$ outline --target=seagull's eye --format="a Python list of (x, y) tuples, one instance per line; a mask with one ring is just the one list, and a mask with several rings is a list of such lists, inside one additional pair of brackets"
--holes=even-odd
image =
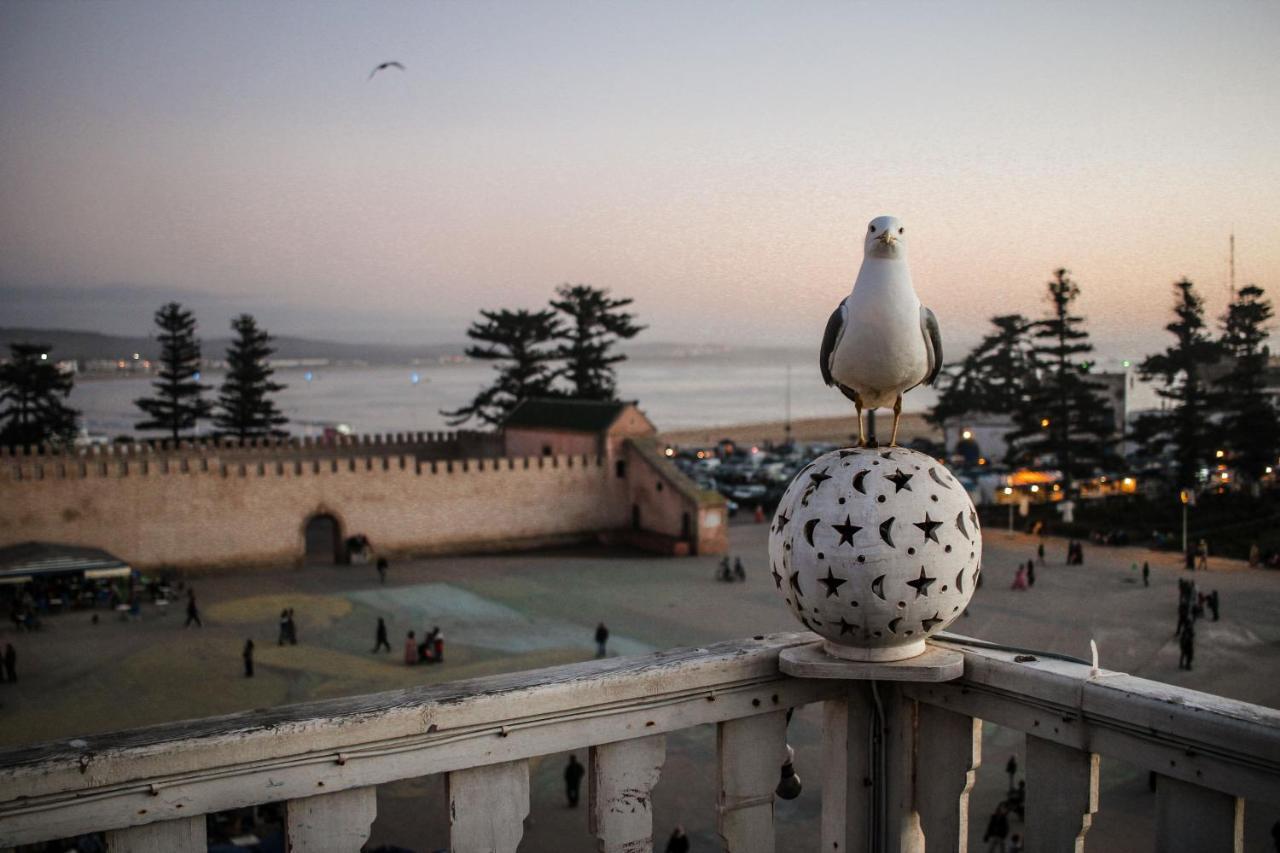
[(874, 225), (870, 225), (869, 228), (869, 232), (871, 233), (875, 233), (876, 229)]
[(902, 227), (901, 226), (898, 230), (898, 232), (899, 234), (903, 234), (905, 229)]

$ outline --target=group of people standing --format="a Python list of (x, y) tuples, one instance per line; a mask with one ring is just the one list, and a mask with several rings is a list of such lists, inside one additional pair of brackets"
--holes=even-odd
[[(404, 646), (404, 663), (409, 666), (421, 663), (444, 663), (444, 639), (443, 634), (439, 626), (434, 626), (431, 630), (426, 632), (422, 642), (418, 642), (414, 631), (408, 631)], [(379, 617), (379, 641), (385, 644), (385, 623)]]
[(1082, 565), (1084, 561), (1083, 552), (1083, 545), (1080, 541), (1073, 539), (1068, 541), (1067, 554), (1067, 565)]
[(735, 557), (731, 566), (729, 557), (725, 555), (722, 559), (716, 574), (716, 579), (723, 582), (746, 581), (745, 567), (740, 557)]
[(1009, 777), (1009, 787), (1005, 799), (1001, 801), (989, 819), (982, 841), (987, 844), (987, 853), (1024, 853), (1023, 837), (1018, 833), (1010, 834), (1010, 818), (1016, 816), (1021, 823), (1025, 818), (1026, 786), (1025, 779), (1015, 783), (1018, 769), (1018, 764), (1016, 756), (1011, 755), (1006, 764), (1005, 771)]

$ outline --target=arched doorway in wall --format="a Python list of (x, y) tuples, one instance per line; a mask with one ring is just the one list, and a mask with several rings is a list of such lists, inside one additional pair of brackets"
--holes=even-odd
[(308, 518), (304, 527), (304, 565), (333, 565), (343, 562), (341, 528), (340, 524), (334, 516), (326, 513), (319, 513)]

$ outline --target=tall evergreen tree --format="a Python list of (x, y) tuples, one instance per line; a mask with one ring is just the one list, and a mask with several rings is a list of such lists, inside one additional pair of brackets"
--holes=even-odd
[(935, 423), (942, 424), (971, 413), (1011, 414), (1021, 407), (1025, 399), (1029, 380), (1034, 374), (1034, 362), (1028, 332), (1033, 324), (1020, 314), (994, 316), (991, 321), (995, 327), (960, 363), (951, 366), (945, 371), (937, 404), (930, 411), (929, 418)]
[(632, 338), (646, 327), (634, 324), (632, 314), (619, 310), (633, 303), (631, 298), (617, 299), (610, 298), (609, 291), (582, 284), (574, 285), (565, 284), (556, 289), (557, 298), (551, 300), (551, 306), (566, 316), (567, 322), (556, 335), (562, 342), (555, 354), (566, 363), (556, 374), (567, 379), (570, 384), (569, 396), (580, 399), (599, 400), (614, 400), (617, 391), (614, 365), (626, 359), (626, 355), (612, 352), (617, 341)]
[(1066, 269), (1058, 269), (1047, 285), (1049, 316), (1034, 323), (1032, 357), (1038, 368), (1024, 400), (1014, 414), (1015, 429), (1008, 434), (1009, 461), (1016, 464), (1036, 464), (1038, 460), (1046, 458), (1063, 473), (1066, 487), (1070, 488), (1075, 479), (1089, 475), (1094, 468), (1112, 463), (1111, 439), (1114, 432), (1114, 415), (1098, 384), (1088, 379), (1089, 365), (1078, 358), (1093, 350), (1082, 317), (1072, 314), (1072, 305), (1081, 292)]
[(1218, 431), (1208, 420), (1213, 407), (1213, 395), (1205, 376), (1205, 370), (1220, 359), (1222, 347), (1210, 338), (1204, 316), (1203, 299), (1195, 292), (1193, 283), (1185, 278), (1174, 284), (1174, 320), (1164, 327), (1175, 336), (1175, 342), (1162, 352), (1148, 356), (1139, 366), (1139, 374), (1146, 382), (1158, 378), (1162, 384), (1155, 392), (1171, 404), (1166, 410), (1141, 416), (1134, 433), (1148, 456), (1155, 456), (1172, 447), (1177, 469), (1177, 486), (1194, 486), (1199, 469), (1212, 459)]
[(270, 344), (270, 334), (258, 327), (252, 315), (242, 314), (230, 323), (236, 335), (227, 351), (227, 372), (220, 391), (214, 423), (221, 435), (234, 436), (241, 441), (271, 435), (281, 436), (287, 433), (277, 428), (288, 422), (269, 396), (287, 387), (271, 380), (274, 371), (267, 360), (275, 350)]
[(474, 417), (489, 425), (501, 425), (513, 409), (525, 399), (551, 395), (554, 375), (549, 363), (556, 357), (550, 345), (559, 331), (559, 322), (551, 310), (532, 312), (525, 310), (513, 311), (505, 310), (481, 311), (482, 321), (475, 321), (467, 331), (468, 337), (482, 344), (467, 347), (466, 354), (471, 358), (496, 362), (494, 368), (498, 375), (493, 384), (481, 390), (470, 404), (453, 411), (441, 411), (451, 426), (461, 425)]
[(60, 370), (49, 356), (49, 345), (12, 342), (10, 346), (11, 356), (7, 363), (0, 364), (0, 445), (11, 446), (69, 443), (74, 439), (78, 424), (78, 412), (64, 404), (73, 386), (73, 376)]
[(154, 397), (136, 399), (135, 404), (149, 417), (136, 425), (139, 430), (167, 431), (175, 442), (183, 432), (194, 428), (198, 420), (209, 418), (212, 408), (210, 402), (202, 398), (201, 393), (210, 389), (198, 381), (201, 353), (199, 340), (196, 336), (196, 321), (192, 313), (174, 301), (157, 309), (155, 321), (160, 330), (158, 337), (161, 347), (157, 379), (153, 383)]
[(1271, 351), (1266, 344), (1269, 333), (1267, 325), (1273, 314), (1271, 302), (1265, 299), (1263, 289), (1255, 285), (1248, 285), (1240, 290), (1221, 319), (1222, 331), (1221, 344), (1233, 361), (1231, 369), (1219, 382), (1225, 442), (1231, 449), (1235, 463), (1245, 475), (1255, 480), (1265, 472), (1266, 467), (1276, 465), (1280, 444), (1280, 415), (1264, 393), (1265, 375)]

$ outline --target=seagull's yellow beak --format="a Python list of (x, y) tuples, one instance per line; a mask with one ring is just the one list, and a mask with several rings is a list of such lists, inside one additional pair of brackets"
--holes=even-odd
[(881, 243), (887, 246), (892, 246), (897, 242), (897, 238), (890, 229), (886, 229), (878, 236), (877, 240)]

